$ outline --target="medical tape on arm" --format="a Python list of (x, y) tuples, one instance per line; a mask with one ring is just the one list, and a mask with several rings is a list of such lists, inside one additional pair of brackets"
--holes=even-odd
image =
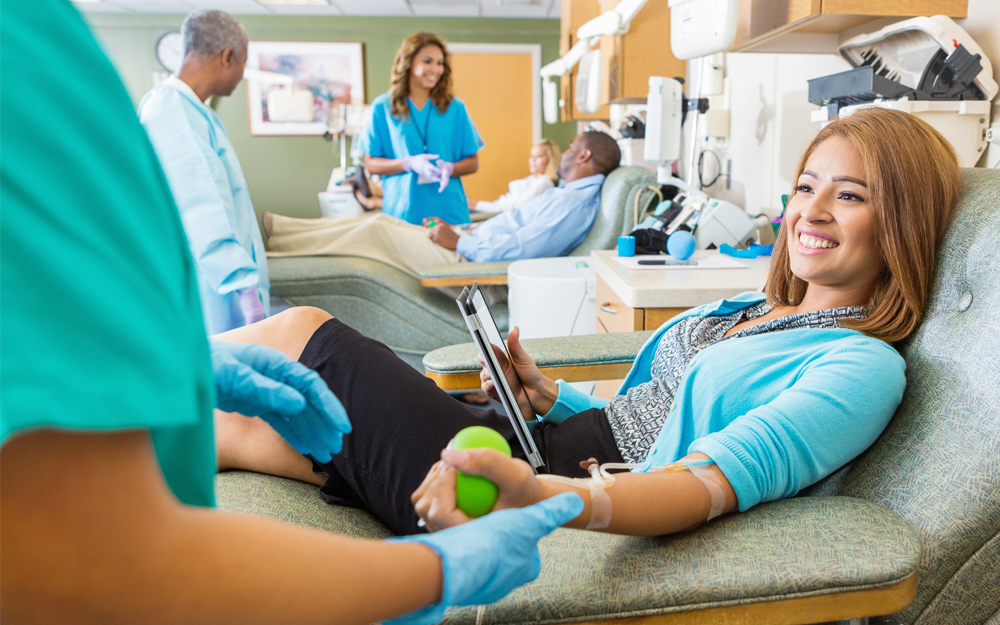
[(554, 475), (539, 475), (538, 479), (544, 479), (568, 485), (581, 490), (589, 490), (591, 502), (591, 512), (589, 521), (585, 529), (590, 530), (606, 529), (610, 523), (612, 515), (612, 506), (610, 498), (606, 490), (615, 484), (615, 477), (605, 470), (608, 465), (601, 466), (594, 462), (588, 468), (591, 478), (571, 478)]
[(707, 490), (710, 496), (710, 510), (706, 522), (711, 520), (721, 515), (724, 509), (726, 501), (725, 494), (714, 471), (707, 465), (715, 463), (713, 462), (696, 461), (683, 463), (686, 467), (696, 478), (700, 480)]
[[(603, 529), (609, 526), (612, 515), (611, 501), (607, 491), (615, 482), (615, 477), (607, 470), (630, 470), (639, 465), (632, 463), (606, 463), (600, 466), (595, 463), (588, 467), (591, 478), (571, 478), (554, 475), (538, 475), (539, 479), (545, 479), (564, 484), (583, 490), (589, 490), (591, 498), (591, 514), (586, 529), (591, 530)], [(720, 516), (723, 512), (726, 501), (725, 494), (714, 471), (708, 467), (716, 463), (711, 459), (675, 462), (669, 465), (648, 467), (648, 472), (678, 472), (687, 470), (704, 485), (710, 496), (710, 509), (706, 522)]]

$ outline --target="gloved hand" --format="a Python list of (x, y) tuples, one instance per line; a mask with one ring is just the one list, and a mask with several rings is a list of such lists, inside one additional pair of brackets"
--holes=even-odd
[(404, 171), (417, 173), (420, 176), (429, 181), (434, 181), (439, 179), (440, 175), (440, 170), (433, 162), (439, 159), (439, 155), (433, 154), (418, 154), (402, 158), (402, 164)]
[(439, 178), (438, 178), (440, 182), (439, 193), (443, 192), (448, 185), (451, 177), (454, 171), (454, 164), (440, 159), (435, 163), (440, 171)]
[(251, 286), (238, 291), (240, 307), (247, 325), (263, 320), (266, 316), (261, 297), (255, 286)]
[(390, 540), (421, 542), (431, 547), (441, 556), (443, 572), (442, 599), (439, 603), (385, 622), (384, 625), (424, 625), (441, 621), (447, 606), (480, 605), (496, 602), (517, 587), (534, 580), (540, 572), (540, 558), (536, 542), (556, 528), (578, 516), (583, 510), (583, 500), (576, 493), (564, 493), (525, 508), (502, 510), (465, 524), (435, 533), (396, 538)]
[(217, 396), (217, 406), (220, 410), (236, 412), (249, 416), (258, 416), (267, 422), (299, 453), (312, 455), (318, 462), (327, 462), (342, 449), (342, 435), (351, 432), (351, 426), (343, 406), (318, 374), (274, 349), (254, 344), (233, 343), (209, 338)]

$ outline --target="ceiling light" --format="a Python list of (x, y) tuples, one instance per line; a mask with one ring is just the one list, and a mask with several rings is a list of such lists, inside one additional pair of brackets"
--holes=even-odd
[(318, 5), (325, 6), (329, 5), (329, 0), (257, 0), (258, 3), (265, 5)]

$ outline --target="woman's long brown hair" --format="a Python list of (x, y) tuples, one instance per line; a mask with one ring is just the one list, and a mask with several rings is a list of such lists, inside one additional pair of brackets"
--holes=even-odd
[[(873, 107), (859, 110), (847, 117), (832, 122), (821, 130), (800, 158), (793, 181), (796, 186), (809, 157), (819, 144), (831, 137), (840, 137), (850, 141), (860, 155), (866, 175), (873, 216), (874, 238), (885, 267), (869, 298), (867, 316), (863, 319), (842, 321), (843, 325), (888, 342), (899, 341), (910, 335), (919, 325), (931, 291), (936, 257), (960, 193), (960, 169), (954, 149), (944, 137), (918, 117), (894, 110)], [(779, 232), (769, 269), (766, 290), (771, 305), (798, 305), (805, 295), (808, 284), (791, 273), (785, 221)]]
[(430, 98), (440, 113), (444, 113), (453, 100), (450, 58), (446, 45), (440, 38), (431, 33), (419, 32), (408, 36), (402, 43), (395, 56), (390, 77), (391, 82), (390, 95), (392, 116), (406, 121), (409, 115), (409, 107), (407, 103), (409, 96), (409, 80), (413, 61), (419, 51), (427, 45), (437, 46), (442, 52), (444, 59), (442, 75), (430, 92)]

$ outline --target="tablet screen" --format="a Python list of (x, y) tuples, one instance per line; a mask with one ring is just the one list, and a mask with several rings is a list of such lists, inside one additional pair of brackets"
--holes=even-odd
[(489, 349), (489, 344), (497, 347), (510, 360), (504, 340), (480, 291), (475, 284), (466, 302), (469, 314), (474, 316), (478, 321), (478, 329), (474, 330), (473, 334), (490, 374), (495, 380), (499, 397), (514, 427), (515, 433), (532, 467), (536, 469), (544, 464), (510, 387), (503, 375), (502, 368), (494, 351)]
[(499, 348), (503, 353), (509, 357), (504, 340), (481, 293), (480, 289), (473, 289), (471, 301), (474, 310), (478, 315), (480, 322), (484, 329), (486, 336), (490, 343)]

